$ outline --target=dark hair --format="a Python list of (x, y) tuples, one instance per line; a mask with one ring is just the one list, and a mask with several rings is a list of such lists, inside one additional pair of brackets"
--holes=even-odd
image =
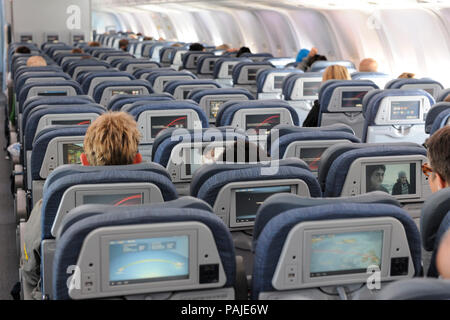
[(240, 57), (242, 54), (247, 53), (251, 53), (250, 49), (247, 47), (241, 47), (237, 53), (236, 57)]
[(31, 50), (26, 46), (18, 46), (20, 47), (16, 48), (15, 52), (17, 53), (24, 54), (30, 54), (31, 52)]
[(426, 142), (425, 145), (428, 151), (428, 156), (432, 168), (436, 172), (448, 183), (450, 183), (450, 126), (446, 126), (436, 131)]
[(308, 60), (307, 66), (310, 67), (314, 62), (319, 61), (327, 61), (327, 60), (326, 56), (315, 54), (317, 55), (315, 55)]
[(127, 39), (121, 39), (119, 42), (119, 48), (124, 50), (125, 51), (127, 50), (129, 42)]
[(366, 170), (367, 176), (367, 178), (370, 178), (375, 171), (379, 169), (382, 169), (385, 173), (386, 169), (386, 166), (384, 165), (369, 165)]
[(190, 45), (189, 50), (190, 51), (203, 51), (205, 49), (203, 45), (199, 43), (194, 43)]

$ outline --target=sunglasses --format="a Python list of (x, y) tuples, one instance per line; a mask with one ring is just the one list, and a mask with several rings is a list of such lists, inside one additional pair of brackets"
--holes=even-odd
[(428, 163), (424, 163), (422, 166), (422, 170), (423, 174), (427, 177), (431, 176), (430, 175), (433, 171), (433, 170), (429, 165)]

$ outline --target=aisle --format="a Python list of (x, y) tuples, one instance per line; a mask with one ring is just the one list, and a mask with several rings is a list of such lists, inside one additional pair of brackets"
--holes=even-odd
[[(2, 126), (0, 132), (2, 132), (0, 139), (0, 209), (0, 295), (0, 300), (8, 300), (12, 299), (10, 292), (13, 286), (18, 280), (18, 261), (16, 251), (16, 226), (14, 214), (13, 197), (11, 193), (10, 180), (11, 169), (10, 160), (5, 158), (7, 153), (3, 148), (6, 144)], [(5, 96), (0, 92), (0, 123), (3, 127), (4, 119)]]

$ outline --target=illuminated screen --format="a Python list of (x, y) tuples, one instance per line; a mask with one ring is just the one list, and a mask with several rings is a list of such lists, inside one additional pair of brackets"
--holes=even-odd
[(318, 82), (304, 82), (303, 85), (303, 96), (317, 96), (318, 94), (321, 83), (320, 81)]
[(215, 119), (220, 108), (220, 106), (226, 101), (215, 100), (211, 100), (209, 106), (210, 104), (210, 118), (214, 118)]
[(87, 125), (91, 124), (91, 120), (82, 120), (79, 119), (75, 120), (53, 120), (51, 121), (51, 125)]
[(349, 91), (347, 92), (342, 92), (342, 107), (358, 108), (362, 108), (362, 101), (363, 97), (367, 94), (368, 91)]
[(164, 237), (117, 241), (109, 241), (109, 282), (110, 286), (116, 286), (141, 283), (161, 281), (187, 279), (189, 278), (189, 236), (176, 236), (172, 237)]
[(207, 63), (209, 64), (209, 68), (210, 72), (213, 72), (215, 65), (216, 60), (215, 62), (215, 60), (211, 60)]
[(269, 131), (275, 126), (279, 124), (280, 124), (280, 114), (267, 114), (265, 115), (246, 115), (246, 130), (250, 130), (251, 129), (255, 130), (258, 134), (268, 134)]
[(366, 273), (369, 266), (374, 265), (381, 267), (383, 239), (384, 231), (371, 231), (344, 233), (322, 234), (313, 235), (311, 238), (310, 271), (310, 278), (316, 277), (362, 273)]
[(66, 164), (81, 164), (80, 156), (84, 151), (83, 147), (83, 143), (79, 143), (73, 144), (74, 143), (70, 143), (66, 144), (63, 144), (63, 163)]
[(138, 95), (142, 94), (142, 90), (138, 89), (121, 89), (119, 90), (112, 90), (112, 96), (117, 95), (127, 95), (125, 94), (132, 95)]
[(327, 148), (302, 148), (300, 151), (300, 158), (306, 162), (312, 172), (317, 172), (320, 160), (323, 153)]
[(228, 76), (230, 76), (231, 78), (232, 74), (232, 73), (234, 66), (233, 64), (229, 64), (228, 67)]
[(77, 42), (84, 41), (84, 35), (77, 35), (73, 36), (73, 42)]
[(67, 96), (67, 92), (65, 91), (47, 91), (45, 92), (40, 92), (36, 95), (41, 96)]
[(252, 81), (256, 80), (256, 74), (258, 70), (259, 69), (252, 68), (248, 68), (248, 81)]
[(209, 148), (203, 147), (201, 153), (199, 148), (184, 148), (186, 175), (189, 176), (195, 173), (195, 171), (199, 169), (203, 164), (209, 164), (217, 162), (221, 157), (225, 151), (225, 147), (217, 147)]
[(59, 37), (58, 35), (48, 35), (47, 38), (47, 42), (53, 42), (58, 41)]
[(420, 111), (420, 101), (392, 101), (391, 104), (391, 109), (390, 120), (402, 120), (415, 119), (419, 119), (420, 115), (419, 113)]
[(382, 191), (394, 195), (403, 195), (416, 194), (416, 163), (405, 163), (401, 164), (373, 165), (366, 165), (366, 192), (377, 191)]
[(21, 42), (32, 42), (33, 40), (33, 36), (31, 35), (21, 35), (20, 38)]
[(139, 205), (143, 204), (143, 193), (126, 193), (124, 194), (119, 194), (101, 195), (95, 194), (97, 195), (83, 195), (83, 204), (103, 204), (117, 206), (122, 206)]
[(274, 79), (274, 89), (281, 89), (282, 87), (283, 81), (285, 77), (286, 76), (275, 76)]
[(274, 194), (281, 193), (291, 193), (291, 186), (276, 186), (272, 187), (262, 187), (243, 189), (235, 189), (236, 201), (236, 223), (243, 222), (247, 222), (254, 221), (256, 216), (257, 211), (261, 204), (270, 196)]
[(185, 115), (178, 115), (174, 116), (152, 116), (151, 119), (151, 138), (155, 138), (159, 132), (160, 132), (165, 129), (170, 128), (187, 128), (187, 116)]

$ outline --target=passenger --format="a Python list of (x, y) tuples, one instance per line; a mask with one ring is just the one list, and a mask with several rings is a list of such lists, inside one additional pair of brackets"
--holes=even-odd
[(217, 45), (216, 50), (224, 50), (226, 51), (231, 49), (231, 47), (227, 44), (223, 44), (218, 46)]
[(306, 57), (307, 57), (310, 52), (310, 50), (305, 49), (301, 49), (298, 53), (296, 58), (296, 62), (300, 62)]
[(409, 73), (405, 72), (401, 74), (398, 78), (408, 78), (406, 79), (414, 78), (415, 76), (415, 74), (413, 73)]
[(189, 51), (205, 51), (205, 48), (202, 44), (198, 43), (194, 43), (189, 46)]
[(368, 58), (364, 59), (360, 62), (359, 69), (360, 72), (377, 72), (378, 70), (378, 65), (377, 61), (371, 58)]
[(91, 41), (93, 42), (89, 42), (88, 45), (90, 47), (100, 47), (101, 45), (100, 43), (96, 41)]
[(392, 195), (393, 195), (411, 194), (415, 192), (411, 188), (411, 186), (407, 179), (406, 173), (404, 171), (400, 171), (398, 174), (398, 179), (396, 183), (394, 185), (392, 191)]
[(436, 256), (436, 267), (441, 278), (446, 279), (450, 279), (450, 230), (448, 230), (444, 235), (441, 240), (438, 249)]
[(33, 56), (29, 58), (28, 58), (26, 63), (27, 67), (36, 67), (47, 66), (47, 62), (46, 61), (43, 57), (39, 56)]
[[(142, 157), (138, 151), (140, 136), (136, 121), (128, 113), (122, 112), (108, 112), (97, 118), (88, 128), (84, 140), (84, 153), (80, 156), (82, 165), (87, 166), (91, 165), (96, 166), (121, 165), (136, 164), (142, 162)], [(40, 285), (40, 269), (41, 257), (40, 253), (41, 231), (41, 218), (42, 198), (35, 205), (25, 226), (23, 254), (24, 259), (23, 264), (23, 276), (25, 281), (34, 288), (32, 293), (33, 299), (41, 300)]]
[(450, 126), (445, 126), (434, 133), (424, 144), (427, 149), (427, 158), (429, 159), (429, 163), (425, 163), (422, 167), (424, 174), (429, 177), (428, 182), (433, 193), (450, 186)]
[(388, 193), (390, 192), (382, 185), (383, 179), (384, 181), (384, 176), (386, 169), (387, 168), (383, 165), (375, 165), (371, 166), (367, 166), (366, 173), (367, 185), (366, 192), (378, 191), (382, 191)]
[(172, 47), (180, 47), (184, 46), (180, 43), (175, 43), (170, 46)]
[[(322, 83), (328, 80), (351, 80), (351, 77), (348, 71), (345, 67), (337, 65), (333, 65), (326, 68), (323, 74), (322, 79)], [(320, 105), (318, 100), (315, 100), (313, 106), (307, 116), (302, 126), (305, 127), (318, 127), (318, 120), (320, 109)]]
[(143, 37), (143, 41), (152, 41), (154, 38), (153, 37), (145, 36)]
[(128, 49), (129, 41), (126, 39), (121, 39), (119, 42), (119, 49), (124, 50), (122, 51), (127, 51)]
[(247, 47), (241, 47), (238, 51), (236, 57), (240, 57), (242, 54), (247, 53), (251, 53), (250, 49)]
[(313, 63), (317, 61), (327, 61), (327, 59), (325, 56), (321, 55), (318, 54), (318, 49), (314, 47), (313, 47), (307, 55), (307, 56), (302, 59), (301, 63), (298, 64), (297, 68), (298, 68), (304, 71), (309, 71)]
[(73, 49), (72, 49), (71, 53), (74, 53), (72, 54), (77, 53), (84, 53), (82, 49), (80, 48), (75, 48)]
[(20, 46), (16, 48), (15, 53), (25, 54), (29, 54), (31, 53), (31, 49), (30, 51), (29, 47), (25, 46)]
[(446, 102), (450, 102), (450, 94), (446, 96), (443, 101)]

